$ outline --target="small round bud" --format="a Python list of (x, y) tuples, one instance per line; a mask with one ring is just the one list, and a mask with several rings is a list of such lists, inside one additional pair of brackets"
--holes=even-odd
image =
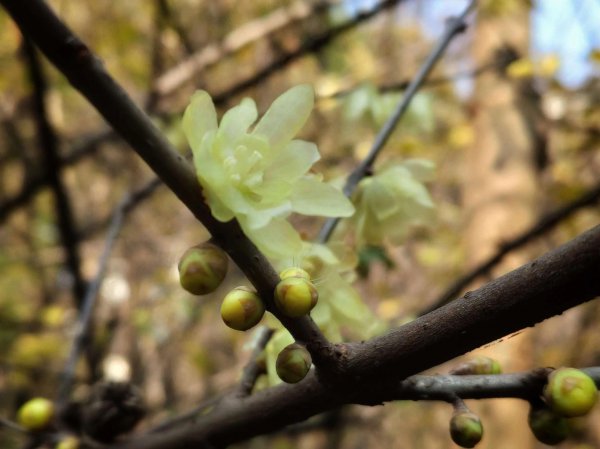
[(278, 309), (286, 316), (295, 318), (308, 314), (316, 304), (318, 300), (318, 293), (314, 285), (309, 281), (303, 278), (297, 277), (289, 277), (280, 281), (276, 287), (275, 292), (275, 303)]
[(548, 445), (555, 445), (560, 443), (567, 438), (569, 431), (567, 420), (565, 417), (558, 415), (548, 408), (544, 406), (532, 406), (529, 411), (528, 422), (530, 428), (538, 441)]
[(287, 383), (296, 383), (302, 380), (309, 371), (312, 361), (310, 354), (304, 347), (296, 343), (293, 343), (284, 348), (279, 354), (276, 361), (276, 371), (280, 379)]
[(227, 272), (228, 262), (227, 256), (223, 250), (214, 244), (206, 242), (188, 249), (181, 258), (178, 267), (182, 287), (189, 292), (196, 295), (204, 295), (212, 292), (217, 289), (224, 279)]
[(80, 445), (79, 439), (77, 437), (70, 435), (72, 436), (67, 436), (61, 439), (55, 447), (55, 449), (78, 449)]
[(452, 440), (458, 445), (465, 448), (472, 448), (479, 443), (483, 435), (483, 426), (478, 416), (471, 412), (462, 410), (454, 413), (450, 422), (450, 432)]
[(548, 382), (544, 389), (544, 399), (548, 405), (556, 414), (567, 417), (571, 417), (582, 416), (586, 414), (592, 409), (596, 402), (598, 394), (596, 386), (593, 379), (583, 372), (574, 368), (560, 368), (553, 371), (548, 377)]
[(54, 404), (49, 399), (39, 397), (29, 400), (20, 407), (17, 413), (17, 422), (26, 429), (32, 431), (41, 431), (47, 429), (52, 422), (55, 412)]
[(302, 269), (298, 267), (292, 267), (286, 269), (279, 273), (279, 275), (282, 280), (288, 278), (293, 277), (297, 277), (302, 278), (308, 281), (310, 281), (310, 277), (309, 273)]
[(259, 322), (264, 314), (265, 310), (265, 306), (259, 296), (251, 289), (242, 286), (234, 289), (226, 295), (221, 306), (221, 315), (223, 320), (227, 326), (233, 329), (243, 331), (248, 330)]

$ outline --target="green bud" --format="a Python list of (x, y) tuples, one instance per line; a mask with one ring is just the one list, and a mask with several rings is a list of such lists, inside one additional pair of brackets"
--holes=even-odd
[(47, 429), (52, 422), (55, 412), (54, 404), (49, 399), (39, 397), (30, 400), (23, 404), (19, 409), (17, 413), (17, 422), (26, 429), (32, 431), (41, 431)]
[(465, 448), (472, 448), (479, 443), (483, 435), (483, 426), (478, 416), (469, 411), (462, 410), (454, 413), (450, 422), (450, 432), (452, 440), (458, 445)]
[(233, 329), (243, 331), (248, 330), (259, 322), (264, 314), (265, 310), (265, 306), (259, 296), (252, 290), (246, 287), (241, 286), (234, 289), (226, 295), (221, 306), (221, 315), (223, 320), (227, 326)]
[(552, 410), (544, 406), (532, 406), (529, 411), (528, 422), (530, 428), (538, 441), (548, 445), (555, 445), (560, 443), (567, 438), (569, 431), (567, 419), (554, 413)]
[(302, 269), (298, 267), (292, 267), (286, 269), (279, 273), (279, 275), (282, 280), (288, 278), (293, 277), (297, 277), (302, 278), (308, 281), (310, 281), (310, 277), (309, 273)]
[(71, 435), (61, 439), (55, 447), (55, 449), (78, 449), (80, 445), (79, 439), (76, 437)]
[(275, 303), (278, 309), (285, 315), (289, 317), (300, 317), (308, 314), (316, 304), (318, 300), (318, 293), (314, 285), (309, 281), (303, 278), (297, 277), (289, 277), (280, 281), (276, 287), (275, 292)]
[(212, 292), (217, 289), (224, 279), (227, 272), (228, 262), (227, 256), (223, 250), (214, 244), (206, 242), (188, 249), (181, 258), (178, 266), (180, 277), (180, 282), (183, 288), (189, 292), (196, 295), (204, 295)]
[(296, 343), (293, 343), (284, 348), (279, 354), (276, 361), (276, 371), (280, 379), (287, 383), (296, 383), (302, 380), (309, 371), (312, 361), (310, 354), (304, 347)]
[(571, 417), (582, 416), (586, 414), (592, 409), (596, 402), (598, 394), (596, 386), (593, 379), (583, 372), (574, 368), (560, 368), (553, 371), (548, 377), (548, 382), (544, 389), (544, 399), (548, 405), (556, 414), (567, 417)]

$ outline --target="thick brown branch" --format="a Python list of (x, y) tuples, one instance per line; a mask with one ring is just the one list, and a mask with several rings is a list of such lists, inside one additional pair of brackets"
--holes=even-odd
[(158, 449), (167, 447), (174, 449), (191, 447), (207, 442), (218, 447), (269, 432), (347, 403), (372, 404), (401, 398), (401, 391), (389, 387), (401, 380), (504, 336), (535, 324), (600, 295), (600, 225), (568, 243), (448, 305), (380, 337), (361, 344), (348, 345), (346, 370), (335, 385), (321, 383), (314, 373), (298, 384), (279, 386), (245, 398), (225, 403), (192, 426), (137, 439), (119, 445), (114, 449)]
[(422, 312), (421, 315), (426, 314), (446, 304), (458, 296), (462, 290), (479, 277), (489, 273), (492, 268), (499, 264), (506, 255), (548, 232), (580, 209), (594, 205), (600, 200), (600, 183), (597, 186), (583, 194), (573, 201), (549, 213), (541, 218), (536, 224), (513, 239), (502, 244), (496, 253), (491, 256), (471, 271), (455, 281), (430, 307)]

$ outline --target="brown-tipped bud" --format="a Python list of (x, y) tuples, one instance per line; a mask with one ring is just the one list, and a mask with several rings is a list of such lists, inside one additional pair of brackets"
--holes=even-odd
[(309, 281), (300, 277), (289, 277), (280, 281), (276, 287), (275, 292), (275, 303), (278, 309), (285, 315), (293, 318), (307, 315), (317, 303), (318, 299), (318, 293), (314, 285)]
[(304, 347), (296, 343), (293, 343), (284, 348), (279, 354), (276, 361), (276, 371), (281, 380), (287, 383), (296, 383), (304, 379), (310, 368), (312, 361), (310, 354)]
[(528, 419), (528, 423), (530, 428), (538, 441), (548, 445), (555, 445), (560, 443), (567, 438), (569, 431), (567, 420), (565, 417), (558, 415), (545, 406), (534, 406), (532, 405), (529, 412)]
[(500, 363), (492, 358), (480, 356), (461, 364), (451, 371), (451, 374), (456, 375), (470, 375), (475, 374), (479, 375), (500, 374), (502, 371)]
[(178, 266), (180, 277), (180, 282), (183, 288), (189, 292), (196, 295), (204, 295), (215, 291), (222, 282), (227, 272), (228, 262), (227, 256), (223, 250), (214, 244), (206, 242), (188, 249), (181, 258)]
[(459, 410), (454, 413), (450, 422), (450, 432), (452, 440), (458, 445), (465, 448), (472, 448), (479, 443), (483, 435), (483, 427), (479, 417), (470, 411), (463, 410)]
[(234, 289), (226, 295), (221, 306), (221, 315), (223, 320), (227, 326), (233, 329), (243, 331), (248, 330), (259, 322), (264, 314), (265, 310), (264, 304), (256, 292), (246, 287), (242, 286)]
[(598, 396), (597, 388), (592, 378), (580, 370), (573, 368), (559, 368), (550, 373), (547, 384), (544, 389), (544, 398), (549, 407), (557, 414), (562, 416), (569, 417), (583, 416), (589, 412), (595, 404)]
[(45, 398), (38, 397), (25, 402), (19, 409), (17, 413), (17, 422), (27, 430), (36, 432), (48, 429), (52, 423), (55, 413), (55, 408), (53, 402)]
[(282, 280), (288, 278), (293, 277), (297, 277), (305, 279), (305, 280), (310, 281), (310, 274), (301, 268), (297, 267), (291, 267), (286, 269), (279, 273), (279, 275)]

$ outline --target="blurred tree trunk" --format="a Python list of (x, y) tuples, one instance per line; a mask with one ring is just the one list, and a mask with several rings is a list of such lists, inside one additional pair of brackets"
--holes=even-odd
[[(494, 253), (502, 243), (532, 224), (536, 216), (536, 175), (533, 138), (527, 113), (520, 105), (518, 85), (499, 71), (485, 73), (476, 79), (473, 107), (474, 144), (467, 154), (465, 181), (465, 200), (466, 222), (465, 243), (469, 262), (473, 267)], [(473, 47), (474, 64), (478, 67), (498, 57), (499, 50), (504, 49), (503, 54), (527, 55), (529, 39), (529, 11), (524, 2), (513, 2), (510, 10), (498, 11), (498, 3), (489, 1), (482, 3), (477, 19)], [(480, 405), (485, 409), (482, 417), (486, 430), (483, 448), (506, 449), (533, 447), (534, 442), (527, 426), (527, 405), (513, 400), (498, 400)], [(499, 360), (506, 372), (531, 369), (531, 336), (528, 331), (481, 352)], [(495, 277), (527, 262), (523, 254), (510, 254), (491, 275)]]

